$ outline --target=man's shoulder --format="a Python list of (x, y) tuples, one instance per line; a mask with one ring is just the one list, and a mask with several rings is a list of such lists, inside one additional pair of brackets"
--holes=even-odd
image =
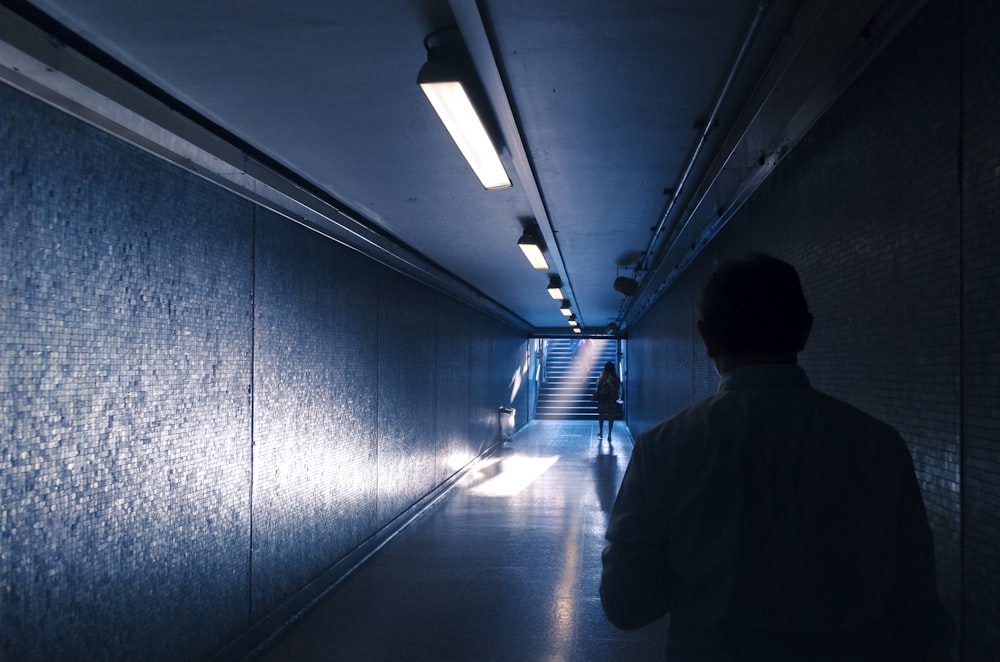
[(898, 436), (897, 430), (888, 423), (844, 400), (818, 390), (811, 390), (818, 408), (827, 413), (831, 420), (839, 421), (843, 424), (863, 427), (888, 436)]
[[(702, 437), (734, 430), (749, 424), (748, 417), (759, 418), (751, 415), (755, 402), (738, 393), (721, 391), (679, 411), (643, 432), (637, 437), (637, 442), (647, 446), (661, 446), (666, 443), (673, 444), (702, 441)], [(848, 402), (808, 386), (800, 390), (794, 404), (795, 411), (789, 411), (787, 418), (783, 415), (773, 420), (776, 425), (798, 417), (814, 417), (825, 422), (831, 433), (848, 431), (856, 432), (869, 439), (877, 438), (902, 442), (900, 435), (893, 426), (856, 406)]]
[(667, 439), (679, 439), (687, 437), (704, 426), (712, 415), (712, 410), (717, 404), (721, 398), (721, 394), (717, 394), (691, 405), (675, 413), (639, 434), (636, 442), (647, 445), (660, 443)]

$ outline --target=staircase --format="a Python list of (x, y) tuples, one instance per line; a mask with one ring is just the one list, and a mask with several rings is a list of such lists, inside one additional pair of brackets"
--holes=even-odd
[(615, 339), (582, 339), (574, 351), (574, 341), (570, 339), (549, 339), (547, 343), (543, 378), (540, 386), (535, 417), (541, 420), (597, 420), (597, 407), (590, 400), (596, 381), (606, 362), (616, 362), (617, 347)]

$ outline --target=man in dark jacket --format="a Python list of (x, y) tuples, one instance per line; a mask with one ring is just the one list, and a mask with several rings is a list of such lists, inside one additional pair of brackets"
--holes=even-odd
[(721, 376), (719, 393), (639, 435), (612, 513), (603, 558), (601, 597), (606, 615), (618, 628), (637, 629), (670, 612), (668, 661), (696, 660), (943, 660), (951, 635), (950, 622), (937, 597), (932, 537), (909, 451), (896, 430), (851, 406), (814, 390), (797, 362), (813, 324), (796, 271), (789, 265), (770, 256), (754, 255), (722, 265), (711, 278), (704, 291), (698, 328)]

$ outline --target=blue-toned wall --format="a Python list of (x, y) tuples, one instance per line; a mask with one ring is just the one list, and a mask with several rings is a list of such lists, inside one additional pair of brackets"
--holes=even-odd
[(512, 394), (512, 377), (527, 368), (526, 334), (411, 281), (355, 252), (137, 150), (6, 86), (0, 86), (0, 495), (0, 660), (200, 659), (223, 650), (235, 654), (337, 576), (340, 565), (467, 463), (499, 440), (498, 406), (526, 409), (526, 388)]
[(651, 311), (631, 330), (629, 339), (630, 425), (635, 433), (716, 391), (718, 380), (695, 331), (695, 310), (702, 286), (716, 263), (728, 257), (761, 249), (797, 265), (815, 318), (814, 333), (800, 359), (815, 385), (884, 419), (900, 429), (912, 452), (935, 534), (940, 588), (962, 630), (961, 651), (968, 660), (1000, 659), (1000, 408), (1000, 326), (1000, 131), (997, 126), (1000, 4), (933, 0), (866, 72)]

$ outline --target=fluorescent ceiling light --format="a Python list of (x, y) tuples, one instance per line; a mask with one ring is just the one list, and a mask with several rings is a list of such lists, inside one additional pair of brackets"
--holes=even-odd
[(568, 300), (564, 300), (561, 306), (560, 311), (562, 314), (568, 317), (573, 315), (571, 308), (570, 302)]
[(565, 297), (561, 289), (561, 281), (559, 276), (551, 276), (547, 290), (550, 296), (555, 300), (563, 300)]
[(480, 116), (473, 104), (467, 88), (470, 76), (474, 76), (473, 70), (458, 59), (468, 58), (463, 49), (454, 47), (428, 49), (428, 60), (418, 75), (418, 83), (459, 149), (485, 188), (490, 190), (511, 187), (511, 182)]
[(571, 330), (575, 333), (582, 333), (581, 329), (579, 327), (575, 327)]
[(550, 268), (544, 256), (542, 242), (534, 230), (530, 228), (526, 228), (522, 234), (518, 241), (518, 245), (533, 268), (540, 270)]

